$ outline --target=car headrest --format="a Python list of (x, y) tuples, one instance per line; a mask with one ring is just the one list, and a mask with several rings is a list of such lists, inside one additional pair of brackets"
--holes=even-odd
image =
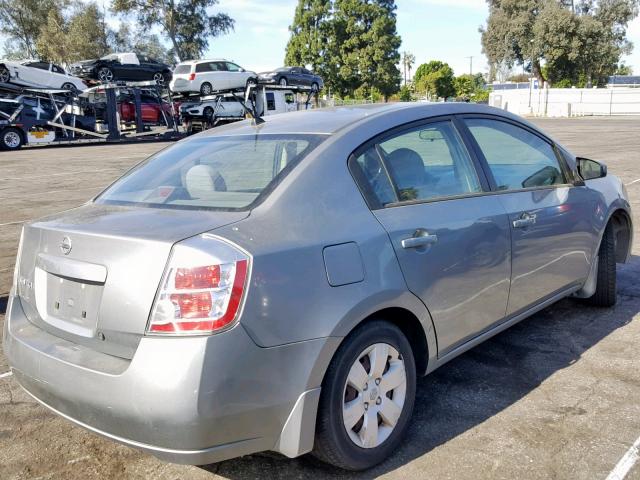
[(400, 190), (423, 185), (425, 180), (425, 168), (422, 159), (418, 153), (408, 148), (400, 148), (387, 155), (387, 162), (397, 186)]
[(219, 172), (209, 165), (203, 165), (195, 165), (188, 170), (185, 176), (185, 186), (190, 196), (194, 199), (208, 197), (212, 192), (219, 191), (226, 191), (226, 184)]

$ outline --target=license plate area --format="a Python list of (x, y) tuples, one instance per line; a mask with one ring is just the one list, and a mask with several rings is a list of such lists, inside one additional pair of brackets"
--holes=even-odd
[(100, 284), (72, 279), (47, 272), (36, 267), (35, 277), (36, 303), (38, 312), (43, 321), (55, 327), (77, 335), (88, 337), (95, 336), (98, 320), (98, 316), (103, 288), (103, 284)]

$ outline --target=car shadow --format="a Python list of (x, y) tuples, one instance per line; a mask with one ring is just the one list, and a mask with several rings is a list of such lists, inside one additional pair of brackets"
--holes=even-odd
[(640, 283), (635, 280), (640, 274), (640, 256), (634, 256), (629, 264), (618, 266), (618, 304), (612, 309), (594, 308), (574, 299), (565, 299), (543, 310), (460, 356), (426, 377), (418, 379), (417, 397), (413, 417), (406, 440), (392, 457), (367, 472), (357, 473), (348, 472), (325, 465), (309, 454), (293, 460), (270, 452), (252, 455), (200, 467), (228, 479), (261, 478), (302, 478), (319, 476), (342, 478), (372, 478), (397, 469), (485, 421), (526, 396), (554, 373), (577, 362), (584, 353), (614, 331), (629, 323), (640, 310)]

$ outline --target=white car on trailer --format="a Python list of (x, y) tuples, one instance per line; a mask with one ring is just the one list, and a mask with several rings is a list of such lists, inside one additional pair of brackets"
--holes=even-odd
[(10, 83), (21, 86), (82, 91), (88, 87), (80, 78), (70, 75), (60, 66), (52, 63), (33, 60), (11, 61), (13, 60), (0, 60), (0, 83)]

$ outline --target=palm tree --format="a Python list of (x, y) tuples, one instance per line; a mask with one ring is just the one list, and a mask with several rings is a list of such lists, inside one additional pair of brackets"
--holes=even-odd
[(410, 52), (404, 51), (402, 55), (402, 62), (404, 74), (404, 84), (407, 85), (407, 70), (410, 78), (411, 78), (411, 70), (414, 63), (415, 65), (415, 55), (411, 54)]

